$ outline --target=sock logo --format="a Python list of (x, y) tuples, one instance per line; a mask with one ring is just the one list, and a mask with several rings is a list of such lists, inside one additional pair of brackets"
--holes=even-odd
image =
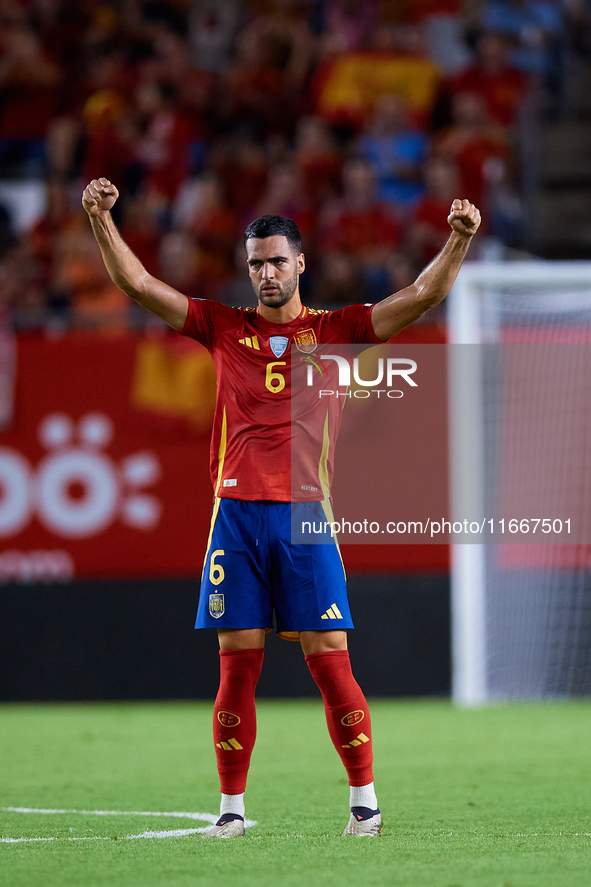
[(354, 726), (359, 723), (363, 720), (365, 715), (364, 711), (360, 710), (355, 710), (345, 715), (341, 720), (341, 724), (345, 726)]
[(216, 743), (216, 747), (227, 751), (236, 750), (243, 750), (243, 746), (234, 738), (230, 738), (227, 742), (222, 740), (221, 742)]
[(234, 727), (240, 724), (241, 720), (240, 717), (228, 711), (220, 710), (217, 714), (217, 718), (220, 724), (225, 727)]
[(347, 748), (356, 747), (361, 745), (370, 741), (369, 737), (367, 737), (364, 733), (360, 733), (357, 738), (352, 740), (349, 744), (345, 744), (340, 747)]

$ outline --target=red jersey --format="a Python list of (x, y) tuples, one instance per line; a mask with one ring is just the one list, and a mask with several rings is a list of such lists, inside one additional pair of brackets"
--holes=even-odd
[[(291, 346), (295, 345), (303, 360), (321, 352), (318, 346), (333, 344), (379, 344), (371, 323), (372, 305), (353, 305), (331, 312), (303, 307), (299, 317), (288, 323), (272, 323), (263, 318), (255, 308), (230, 307), (208, 300), (190, 300), (187, 320), (181, 332), (203, 344), (212, 354), (217, 377), (217, 395), (211, 444), (210, 469), (215, 496), (252, 501), (322, 500), (328, 495), (333, 471), (334, 449), (343, 404), (331, 397), (329, 406), (304, 391), (292, 420)], [(292, 440), (294, 444), (296, 482), (292, 491)]]

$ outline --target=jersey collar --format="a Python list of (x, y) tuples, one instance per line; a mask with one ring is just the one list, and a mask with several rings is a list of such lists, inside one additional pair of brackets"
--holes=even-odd
[(271, 327), (281, 329), (289, 328), (292, 325), (306, 319), (309, 313), (309, 310), (307, 306), (303, 305), (300, 314), (292, 320), (286, 323), (282, 323), (269, 321), (260, 314), (258, 305), (256, 311), (258, 320)]

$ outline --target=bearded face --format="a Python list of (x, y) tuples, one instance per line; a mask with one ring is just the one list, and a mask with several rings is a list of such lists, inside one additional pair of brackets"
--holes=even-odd
[(268, 280), (264, 280), (256, 286), (253, 280), (253, 286), (258, 299), (261, 303), (269, 307), (281, 307), (289, 302), (293, 296), (297, 288), (298, 282), (298, 274), (297, 269), (294, 269), (293, 275), (285, 281), (280, 281), (276, 279)]
[(303, 268), (303, 254), (297, 256), (284, 235), (278, 235), (265, 238), (250, 238), (246, 245), (249, 274), (254, 291), (260, 304), (272, 308), (280, 308), (285, 305), (292, 299), (298, 288), (298, 278)]

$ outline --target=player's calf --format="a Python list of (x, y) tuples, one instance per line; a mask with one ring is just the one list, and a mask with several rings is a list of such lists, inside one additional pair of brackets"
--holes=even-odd
[(371, 722), (367, 700), (352, 674), (348, 650), (334, 650), (326, 653), (313, 654), (306, 656), (307, 665), (322, 695), (329, 732), (334, 745), (347, 771), (350, 787), (351, 818), (343, 834), (347, 835), (374, 836), (381, 833), (382, 823), (373, 784), (373, 762)]

